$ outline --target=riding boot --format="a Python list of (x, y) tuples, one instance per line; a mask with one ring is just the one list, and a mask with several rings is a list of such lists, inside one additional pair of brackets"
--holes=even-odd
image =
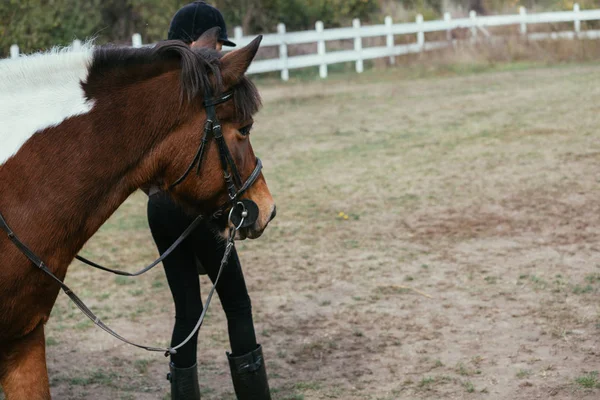
[(234, 389), (238, 400), (271, 400), (265, 365), (261, 345), (258, 345), (256, 349), (253, 351), (241, 356), (234, 356), (229, 353), (227, 355), (229, 361)]
[(171, 383), (171, 400), (200, 400), (200, 390), (198, 381), (197, 364), (187, 368), (176, 368), (173, 363), (170, 363), (170, 372), (167, 376), (167, 378)]

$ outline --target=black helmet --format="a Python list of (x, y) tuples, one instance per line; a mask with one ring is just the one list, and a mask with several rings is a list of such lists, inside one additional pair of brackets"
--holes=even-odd
[(225, 46), (235, 47), (237, 45), (228, 39), (226, 25), (223, 16), (219, 10), (203, 1), (196, 1), (179, 9), (173, 17), (169, 28), (168, 37), (169, 40), (181, 40), (187, 43), (195, 41), (206, 31), (214, 27), (221, 27), (219, 39)]

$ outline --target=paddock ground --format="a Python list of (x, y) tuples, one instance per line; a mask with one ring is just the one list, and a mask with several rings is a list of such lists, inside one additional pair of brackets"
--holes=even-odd
[[(600, 119), (600, 66), (588, 64), (547, 67), (509, 66), (478, 71), (454, 70), (423, 72), (402, 68), (336, 75), (327, 81), (301, 80), (287, 85), (259, 80), (265, 104), (252, 135), (253, 147), (264, 161), (266, 178), (278, 204), (278, 217), (260, 240), (238, 243), (253, 303), (257, 332), (264, 349), (274, 399), (596, 399), (600, 397)], [(61, 294), (47, 328), (48, 362), (53, 396), (57, 399), (168, 399), (167, 359), (125, 346), (93, 327)], [(173, 320), (173, 306), (161, 267), (138, 279), (118, 278), (74, 263), (67, 279), (113, 328), (130, 338), (150, 344), (167, 345)], [(107, 263), (132, 269), (157, 256), (145, 220), (145, 196), (135, 193), (89, 243), (84, 254)], [(216, 299), (202, 331), (198, 353), (203, 399), (234, 399), (225, 353), (228, 348), (225, 317)]]

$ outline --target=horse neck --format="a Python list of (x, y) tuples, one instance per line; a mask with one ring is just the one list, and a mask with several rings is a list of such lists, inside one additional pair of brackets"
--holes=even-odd
[(71, 118), (30, 138), (15, 156), (0, 167), (0, 187), (5, 188), (0, 198), (0, 210), (18, 236), (61, 276), (66, 273), (66, 267), (84, 244), (131, 194), (142, 185), (152, 181), (159, 173), (160, 164), (150, 155), (177, 123), (181, 109), (178, 95), (165, 96), (164, 90), (159, 94), (160, 84), (172, 84), (176, 91), (178, 86), (173, 77), (161, 76), (148, 81), (139, 83), (125, 90), (99, 97), (89, 113)]

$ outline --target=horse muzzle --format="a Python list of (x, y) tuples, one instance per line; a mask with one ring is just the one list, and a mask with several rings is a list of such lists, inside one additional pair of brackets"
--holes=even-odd
[(247, 238), (254, 239), (260, 237), (268, 224), (276, 215), (276, 205), (272, 206), (269, 217), (265, 219), (261, 214), (258, 205), (253, 201), (249, 199), (242, 199), (230, 210), (229, 219), (230, 229), (235, 226), (236, 232), (236, 239), (243, 240)]

